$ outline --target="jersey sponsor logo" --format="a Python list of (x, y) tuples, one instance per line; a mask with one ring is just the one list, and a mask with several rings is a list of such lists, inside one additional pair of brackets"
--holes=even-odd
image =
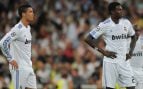
[(133, 56), (143, 56), (143, 53), (140, 51), (136, 53), (133, 53), (132, 57)]
[(26, 38), (25, 44), (27, 44), (31, 43), (31, 40), (27, 40)]
[(122, 34), (120, 35), (112, 35), (112, 40), (115, 40), (126, 39), (129, 37), (127, 34)]

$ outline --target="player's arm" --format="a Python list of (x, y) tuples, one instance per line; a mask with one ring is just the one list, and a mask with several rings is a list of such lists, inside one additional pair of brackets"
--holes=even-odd
[(132, 37), (131, 35), (131, 40), (129, 53), (126, 55), (128, 57), (125, 59), (130, 59), (132, 55), (136, 44), (137, 38), (136, 34), (135, 36), (134, 34)]
[(0, 42), (0, 47), (3, 53), (6, 57), (10, 64), (11, 64), (15, 67), (13, 68), (18, 68), (16, 61), (15, 61), (10, 53), (10, 43), (15, 40), (17, 39), (17, 35), (18, 35), (16, 31), (16, 30), (13, 29), (5, 35)]
[(92, 35), (89, 34), (87, 37), (85, 37), (84, 41), (91, 47), (94, 49), (97, 48), (98, 40), (99, 39), (95, 39)]
[(135, 29), (134, 31), (135, 27), (134, 29), (131, 25), (131, 27), (128, 34), (131, 38), (130, 47), (129, 52), (126, 56), (126, 59), (130, 59), (133, 53), (136, 43), (136, 42), (138, 38), (135, 34)]
[(130, 49), (129, 54), (131, 54), (132, 56), (133, 52), (133, 51), (135, 47), (137, 39), (138, 39), (136, 35), (135, 35), (131, 36), (131, 38)]
[(98, 27), (93, 29), (85, 38), (84, 40), (88, 45), (94, 49), (98, 50), (100, 52), (105, 56), (112, 58), (116, 58), (116, 53), (115, 52), (111, 52), (98, 47), (97, 45), (100, 39), (98, 38), (104, 34), (104, 29), (99, 27), (98, 25)]

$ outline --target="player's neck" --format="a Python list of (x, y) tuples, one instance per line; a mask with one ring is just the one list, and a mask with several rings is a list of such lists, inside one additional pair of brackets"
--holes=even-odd
[(119, 22), (119, 19), (113, 16), (111, 16), (112, 21), (116, 24), (120, 23)]
[(23, 19), (21, 19), (22, 24), (27, 28), (29, 24), (29, 22), (27, 20)]

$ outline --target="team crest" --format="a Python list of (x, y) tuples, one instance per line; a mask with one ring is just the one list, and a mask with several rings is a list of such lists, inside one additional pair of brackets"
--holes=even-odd
[(127, 31), (127, 29), (128, 28), (124, 27), (124, 31)]

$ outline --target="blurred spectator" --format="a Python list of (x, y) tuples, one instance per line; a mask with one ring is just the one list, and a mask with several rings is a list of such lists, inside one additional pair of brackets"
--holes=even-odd
[(78, 70), (79, 69), (73, 68), (71, 71), (72, 79), (74, 87), (74, 89), (81, 89), (81, 85), (86, 83), (86, 81), (79, 75)]

